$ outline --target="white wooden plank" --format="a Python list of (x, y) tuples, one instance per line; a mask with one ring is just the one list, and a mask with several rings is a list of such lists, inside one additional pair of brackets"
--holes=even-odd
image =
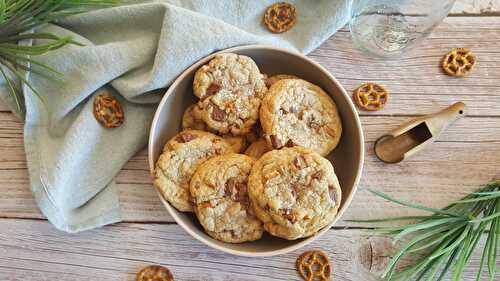
[[(374, 274), (382, 270), (390, 259), (394, 250), (389, 240), (385, 237), (367, 236), (365, 230), (331, 230), (307, 247), (289, 254), (265, 258), (246, 258), (229, 255), (210, 248), (193, 239), (177, 225), (147, 224), (119, 224), (74, 235), (69, 235), (56, 231), (48, 222), (27, 220), (0, 219), (0, 280), (74, 281), (87, 280), (135, 280), (135, 273), (145, 266), (152, 264), (160, 264), (168, 267), (172, 272), (176, 280), (201, 280), (205, 281), (238, 280), (250, 281), (283, 280), (301, 280), (295, 270), (295, 260), (303, 251), (311, 249), (320, 249), (326, 252), (330, 258), (333, 268), (333, 281), (361, 280), (366, 281), (377, 280)], [(479, 261), (479, 256), (476, 252), (462, 280), (471, 280)]]

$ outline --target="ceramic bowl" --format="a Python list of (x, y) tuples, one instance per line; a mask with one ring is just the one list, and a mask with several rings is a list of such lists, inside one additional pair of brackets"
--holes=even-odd
[[(350, 97), (336, 79), (323, 67), (303, 55), (274, 47), (255, 45), (249, 45), (227, 49), (220, 52), (231, 52), (251, 57), (257, 64), (262, 72), (269, 75), (278, 74), (293, 74), (322, 87), (333, 99), (336, 103), (342, 120), (343, 127), (342, 138), (337, 148), (327, 157), (333, 164), (342, 189), (342, 202), (336, 219), (312, 237), (290, 241), (282, 239), (265, 234), (261, 240), (239, 244), (224, 243), (213, 239), (205, 233), (193, 214), (179, 212), (166, 201), (158, 191), (160, 199), (176, 222), (193, 237), (209, 246), (222, 251), (236, 255), (256, 257), (283, 254), (305, 246), (324, 233), (341, 217), (348, 207), (355, 193), (362, 171), (364, 156), (364, 139), (359, 118)], [(196, 102), (197, 98), (193, 94), (192, 85), (194, 75), (197, 69), (208, 62), (216, 54), (212, 54), (202, 59), (185, 70), (168, 89), (158, 107), (152, 123), (149, 140), (148, 155), (149, 165), (152, 172), (165, 143), (181, 130), (180, 126), (183, 113), (188, 106)]]

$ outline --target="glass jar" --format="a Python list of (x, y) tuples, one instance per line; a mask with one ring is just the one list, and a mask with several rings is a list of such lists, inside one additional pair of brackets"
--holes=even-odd
[(430, 33), (447, 15), (452, 8), (455, 0), (353, 0), (351, 8), (351, 20), (349, 25), (353, 40), (355, 45), (362, 50), (370, 54), (381, 57), (394, 57), (415, 46), (425, 39)]

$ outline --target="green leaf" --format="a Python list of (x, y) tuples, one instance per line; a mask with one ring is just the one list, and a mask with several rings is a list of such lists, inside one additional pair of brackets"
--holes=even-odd
[(370, 192), (378, 196), (397, 204), (416, 209), (418, 209), (439, 214), (452, 216), (457, 217), (463, 217), (463, 215), (456, 214), (456, 213), (440, 209), (431, 208), (408, 202), (396, 199), (384, 193), (377, 191), (369, 189), (368, 189)]

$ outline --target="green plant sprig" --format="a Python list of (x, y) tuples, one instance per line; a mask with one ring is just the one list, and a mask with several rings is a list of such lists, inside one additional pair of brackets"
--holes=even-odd
[[(24, 84), (36, 95), (40, 97), (40, 94), (24, 76), (24, 72), (30, 72), (51, 79), (62, 76), (63, 74), (34, 58), (35, 57), (60, 48), (69, 44), (81, 45), (68, 36), (60, 37), (49, 33), (31, 32), (31, 30), (41, 25), (96, 8), (112, 6), (124, 2), (121, 0), (0, 0), (0, 73), (8, 86), (9, 92), (16, 104), (18, 110), (23, 111), (20, 86)], [(46, 43), (35, 45), (19, 45), (20, 40), (44, 39)], [(36, 71), (32, 66), (39, 66)], [(16, 79), (20, 84), (15, 84)]]
[[(409, 202), (399, 200), (381, 192), (370, 190), (375, 195), (400, 205), (433, 213), (426, 216), (406, 216), (380, 219), (364, 220), (349, 220), (352, 222), (376, 224), (399, 221), (413, 221), (413, 223), (396, 226), (376, 226), (374, 230), (376, 233), (394, 236), (394, 243), (405, 239), (405, 243), (391, 260), (382, 274), (382, 278), (389, 280), (423, 280), (428, 281), (435, 280), (440, 281), (445, 277), (447, 272), (452, 272), (451, 277), (453, 281), (460, 281), (465, 268), (484, 233), (487, 236), (475, 281), (480, 280), (484, 266), (488, 268), (488, 280), (493, 281), (496, 275), (500, 270), (496, 265), (500, 240), (500, 179), (490, 183), (480, 189), (441, 209), (430, 208)], [(403, 257), (411, 254), (418, 256), (415, 263), (402, 269), (397, 268)]]

